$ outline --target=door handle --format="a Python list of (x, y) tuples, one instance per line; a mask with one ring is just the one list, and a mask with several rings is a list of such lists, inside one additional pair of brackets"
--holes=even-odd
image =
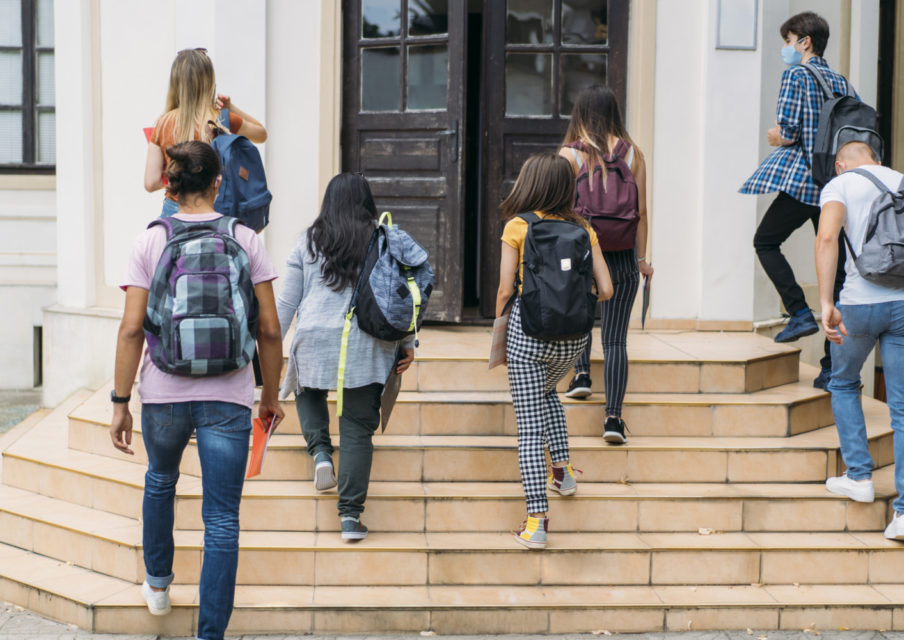
[(459, 119), (453, 119), (451, 128), (438, 133), (438, 135), (445, 136), (450, 136), (449, 145), (449, 159), (451, 163), (456, 163), (458, 159), (458, 143), (459, 123)]

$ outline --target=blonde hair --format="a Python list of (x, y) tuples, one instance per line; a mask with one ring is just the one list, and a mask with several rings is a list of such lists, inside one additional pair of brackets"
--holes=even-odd
[(212, 127), (221, 128), (218, 121), (219, 113), (216, 107), (216, 83), (213, 65), (205, 50), (201, 49), (180, 50), (172, 64), (165, 113), (175, 111), (174, 142), (179, 143), (197, 139), (209, 143), (212, 138)]

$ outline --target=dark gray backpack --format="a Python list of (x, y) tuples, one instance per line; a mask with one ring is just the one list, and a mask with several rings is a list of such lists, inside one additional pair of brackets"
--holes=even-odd
[(891, 190), (879, 179), (868, 171), (858, 168), (851, 171), (868, 179), (881, 191), (872, 204), (863, 242), (859, 256), (855, 252), (847, 234), (843, 234), (852, 258), (859, 273), (866, 280), (885, 287), (904, 290), (904, 178), (896, 191)]

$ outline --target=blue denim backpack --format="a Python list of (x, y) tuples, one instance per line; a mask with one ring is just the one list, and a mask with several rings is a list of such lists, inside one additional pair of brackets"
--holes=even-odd
[[(243, 135), (221, 132), (210, 143), (220, 159), (222, 180), (214, 207), (215, 211), (224, 215), (234, 217), (258, 233), (267, 226), (269, 219), (269, 208), (272, 196), (268, 188), (264, 169), (260, 154), (256, 146)], [(228, 123), (228, 109), (222, 109), (220, 121)]]
[(164, 226), (167, 233), (167, 242), (156, 267), (151, 283), (143, 327), (151, 359), (160, 370), (171, 374), (196, 377), (214, 376), (242, 368), (252, 361), (258, 325), (258, 304), (254, 293), (249, 257), (235, 238), (235, 226), (241, 222), (230, 216), (204, 222), (186, 222), (170, 217), (153, 220), (148, 228), (158, 225)]

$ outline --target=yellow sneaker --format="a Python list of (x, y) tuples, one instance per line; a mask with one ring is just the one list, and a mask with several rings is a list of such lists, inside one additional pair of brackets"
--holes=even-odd
[(547, 542), (548, 522), (548, 518), (537, 518), (528, 516), (521, 526), (519, 531), (513, 533), (516, 541), (520, 544), (530, 549), (540, 550), (545, 548)]

